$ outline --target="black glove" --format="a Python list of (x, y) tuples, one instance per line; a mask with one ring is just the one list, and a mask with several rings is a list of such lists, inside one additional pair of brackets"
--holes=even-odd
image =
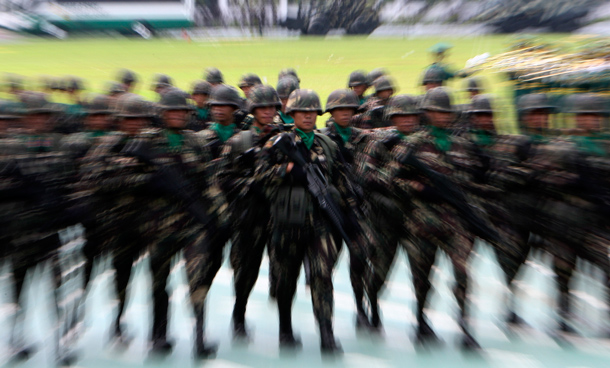
[(290, 173), (292, 177), (294, 182), (302, 184), (307, 184), (307, 176), (305, 170), (299, 165), (294, 165)]

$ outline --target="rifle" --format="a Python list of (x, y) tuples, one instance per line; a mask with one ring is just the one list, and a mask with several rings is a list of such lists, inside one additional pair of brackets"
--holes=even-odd
[(476, 213), (471, 204), (469, 204), (464, 194), (459, 187), (446, 176), (434, 170), (417, 159), (414, 154), (411, 148), (407, 153), (397, 158), (399, 163), (403, 166), (411, 167), (430, 180), (433, 186), (437, 189), (437, 193), (444, 202), (449, 204), (457, 210), (460, 216), (465, 222), (470, 232), (479, 237), (494, 243), (500, 242), (500, 237), (496, 230), (487, 225), (486, 221)]
[(205, 209), (203, 204), (200, 200), (200, 195), (187, 179), (182, 174), (175, 164), (165, 165), (159, 165), (153, 161), (157, 156), (147, 140), (141, 139), (134, 139), (127, 143), (121, 152), (126, 155), (135, 157), (144, 163), (153, 166), (157, 169), (154, 177), (155, 181), (155, 187), (164, 194), (172, 196), (176, 198), (182, 202), (185, 208), (196, 220), (207, 228), (214, 227), (214, 222)]
[[(288, 133), (284, 133), (274, 142), (274, 146), (287, 156), (296, 165), (302, 167), (306, 175), (307, 181), (307, 189), (313, 197), (318, 207), (330, 222), (336, 233), (340, 234), (346, 243), (350, 243), (351, 239), (345, 229), (346, 222), (345, 217), (337, 204), (332, 197), (329, 188), (329, 184), (324, 175), (316, 164), (306, 162), (305, 158), (298, 151), (296, 146)], [(357, 223), (353, 220), (350, 225), (357, 227)]]

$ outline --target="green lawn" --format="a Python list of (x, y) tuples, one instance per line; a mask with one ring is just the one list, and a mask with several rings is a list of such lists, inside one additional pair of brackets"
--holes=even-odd
[[(504, 51), (512, 36), (476, 36), (465, 38), (413, 38), (366, 39), (360, 37), (283, 39), (214, 40), (186, 42), (182, 40), (100, 39), (76, 39), (67, 41), (27, 39), (22, 42), (0, 45), (0, 71), (14, 73), (30, 77), (33, 86), (41, 75), (75, 75), (86, 79), (88, 90), (101, 91), (105, 81), (112, 79), (119, 68), (129, 68), (137, 72), (141, 79), (137, 92), (148, 98), (155, 98), (149, 89), (152, 76), (156, 73), (165, 73), (171, 76), (179, 87), (190, 90), (191, 82), (201, 77), (205, 67), (216, 66), (223, 72), (227, 83), (236, 84), (240, 76), (247, 72), (257, 73), (264, 81), (275, 86), (279, 69), (290, 67), (297, 69), (302, 87), (315, 89), (324, 101), (332, 90), (345, 87), (349, 73), (357, 69), (368, 71), (377, 67), (385, 67), (397, 81), (400, 93), (416, 94), (422, 92), (418, 84), (422, 70), (432, 61), (426, 49), (440, 41), (447, 41), (454, 45), (448, 60), (457, 69), (462, 68), (469, 58), (487, 52), (493, 55)], [(487, 70), (479, 74), (487, 76), (491, 92), (497, 95), (502, 109), (498, 124), (502, 131), (512, 131), (513, 123), (511, 107), (504, 103), (509, 92), (508, 85), (499, 74)], [(455, 89), (455, 102), (464, 102), (465, 93), (461, 92), (463, 80), (455, 80), (448, 85)], [(566, 38), (561, 36), (544, 36), (548, 39)]]

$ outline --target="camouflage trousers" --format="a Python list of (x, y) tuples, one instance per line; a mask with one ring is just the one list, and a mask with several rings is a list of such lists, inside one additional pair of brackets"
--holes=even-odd
[[(230, 256), (230, 260), (234, 273), (234, 290), (236, 298), (233, 313), (233, 319), (235, 323), (244, 323), (247, 302), (250, 294), (257, 280), (265, 248), (270, 239), (270, 215), (266, 205), (261, 204), (260, 206), (256, 205), (252, 205), (249, 209), (237, 212), (241, 214), (239, 221), (236, 222), (236, 230), (233, 234)], [(271, 277), (270, 282), (271, 284), (275, 282)]]
[(330, 240), (329, 233), (321, 218), (315, 218), (311, 214), (303, 226), (294, 226), (274, 223), (271, 244), (274, 257), (272, 261), (273, 272), (277, 277), (276, 292), (280, 322), (280, 334), (292, 334), (292, 327), (291, 310), (296, 290), (297, 283), (304, 257), (308, 257), (310, 263), (311, 281), (310, 287), (314, 314), (321, 332), (326, 331), (332, 331), (333, 305), (334, 301), (333, 296), (332, 272), (337, 260), (337, 250), (334, 242)]

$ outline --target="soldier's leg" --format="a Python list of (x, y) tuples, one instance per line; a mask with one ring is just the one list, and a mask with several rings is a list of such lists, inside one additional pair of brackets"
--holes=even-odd
[(333, 353), (334, 352), (340, 352), (341, 348), (334, 338), (333, 321), (333, 316), (334, 302), (332, 276), (333, 266), (337, 258), (337, 250), (333, 242), (329, 242), (329, 238), (325, 236), (318, 236), (313, 237), (315, 238), (310, 238), (309, 245), (306, 250), (306, 254), (310, 261), (311, 279), (311, 293), (314, 313), (319, 326), (321, 341), (321, 348), (323, 352)]
[(300, 346), (301, 342), (294, 335), (292, 325), (292, 307), (298, 279), (305, 252), (306, 243), (303, 242), (301, 230), (293, 227), (284, 228), (276, 227), (274, 230), (271, 241), (274, 252), (273, 266), (277, 277), (276, 290), (276, 297), (279, 315), (279, 332), (280, 348), (284, 347), (288, 348)]
[(417, 325), (416, 338), (418, 343), (435, 343), (440, 341), (428, 323), (424, 313), (427, 296), (431, 286), (429, 279), (429, 275), (435, 259), (437, 247), (434, 243), (427, 239), (420, 238), (413, 241), (407, 252), (411, 270), (417, 305), (416, 310)]
[(378, 235), (374, 237), (375, 241), (370, 248), (370, 257), (371, 267), (367, 269), (365, 278), (366, 280), (366, 289), (370, 304), (371, 310), (371, 323), (374, 328), (380, 329), (382, 324), (380, 319), (378, 299), (385, 286), (387, 279), (389, 273), (396, 257), (398, 239), (390, 233), (384, 233), (378, 232)]
[(162, 354), (171, 352), (172, 347), (171, 343), (167, 341), (167, 328), (168, 316), (169, 296), (166, 289), (172, 261), (175, 255), (180, 250), (179, 241), (176, 236), (171, 236), (157, 240), (150, 248), (150, 267), (152, 275), (153, 313), (152, 338), (152, 352)]
[(215, 234), (210, 236), (208, 231), (202, 231), (198, 236), (185, 247), (186, 270), (188, 278), (191, 304), (196, 318), (195, 331), (195, 353), (198, 358), (206, 358), (215, 354), (217, 346), (205, 341), (205, 304), (208, 292), (213, 280), (221, 266), (222, 262), (224, 245), (228, 240), (227, 234)]
[(31, 353), (31, 349), (25, 346), (25, 313), (22, 302), (22, 293), (27, 272), (27, 270), (35, 264), (32, 258), (25, 254), (22, 255), (17, 252), (13, 252), (12, 260), (13, 268), (12, 272), (14, 285), (14, 296), (15, 310), (12, 321), (10, 342), (11, 350), (16, 354), (21, 356), (19, 358), (27, 359)]
[(573, 329), (570, 327), (568, 322), (571, 308), (571, 300), (569, 286), (571, 278), (576, 266), (576, 261), (577, 255), (573, 248), (563, 242), (555, 241), (552, 251), (553, 261), (553, 269), (559, 293), (558, 298), (558, 305), (559, 309), (558, 313), (560, 328), (561, 331), (568, 332), (573, 332)]
[(468, 320), (467, 305), (466, 305), (469, 282), (469, 277), (468, 262), (474, 244), (474, 240), (471, 235), (467, 234), (462, 231), (457, 231), (445, 245), (445, 251), (451, 259), (454, 271), (455, 283), (453, 290), (460, 312), (459, 321), (459, 325), (464, 335), (462, 341), (462, 347), (469, 350), (480, 349), (480, 346), (471, 334)]
[(268, 221), (263, 220), (256, 222), (252, 228), (241, 228), (234, 238), (231, 250), (231, 261), (234, 271), (234, 286), (236, 298), (232, 316), (234, 337), (247, 337), (247, 331), (245, 327), (245, 318), (246, 308), (249, 296), (257, 280), (266, 244), (268, 241)]

